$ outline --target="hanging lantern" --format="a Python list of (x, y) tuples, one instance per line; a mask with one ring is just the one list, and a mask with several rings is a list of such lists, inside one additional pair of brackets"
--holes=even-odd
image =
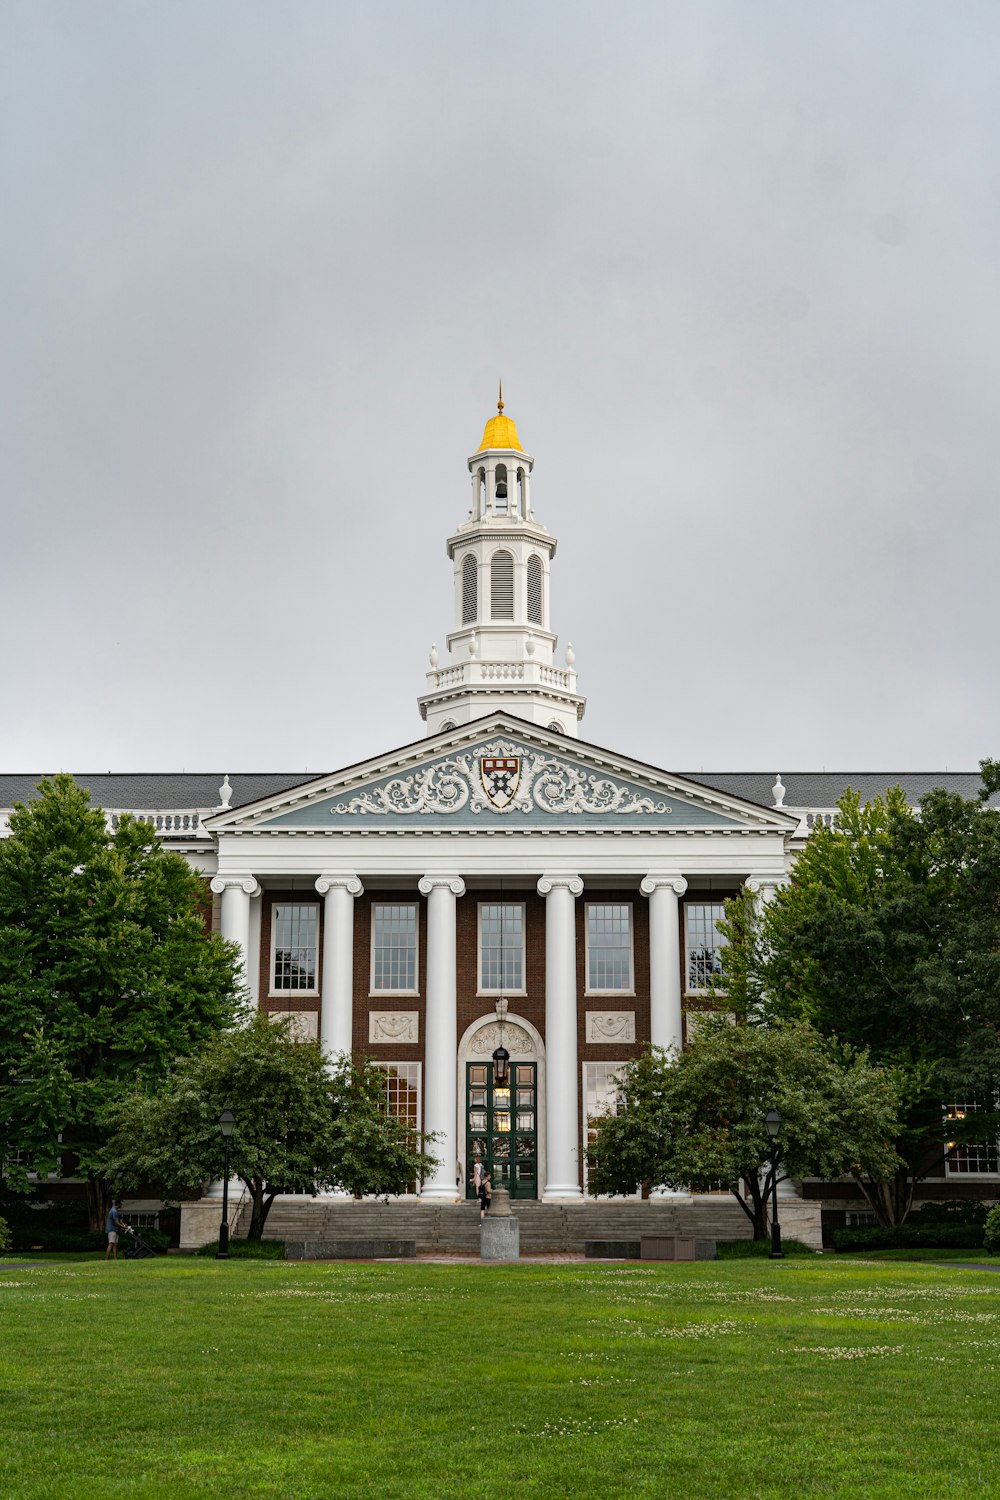
[(509, 1064), (510, 1056), (508, 1051), (501, 1044), (493, 1051), (494, 1081), (496, 1087), (503, 1087), (507, 1085), (509, 1077)]

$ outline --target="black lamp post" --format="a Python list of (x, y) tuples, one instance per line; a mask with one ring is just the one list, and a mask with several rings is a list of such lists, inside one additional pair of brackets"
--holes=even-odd
[(494, 1082), (497, 1087), (503, 1087), (507, 1085), (509, 1077), (509, 1052), (501, 1044), (493, 1051), (494, 1075)]
[(219, 1238), (219, 1246), (216, 1259), (229, 1258), (228, 1192), (230, 1153), (230, 1142), (235, 1126), (235, 1118), (231, 1109), (227, 1107), (220, 1116), (219, 1125), (224, 1142), (223, 1202)]
[(778, 1219), (777, 1196), (777, 1172), (778, 1160), (777, 1139), (782, 1122), (779, 1112), (773, 1106), (767, 1113), (765, 1124), (771, 1141), (772, 1207), (771, 1244), (770, 1259), (783, 1258), (780, 1227)]

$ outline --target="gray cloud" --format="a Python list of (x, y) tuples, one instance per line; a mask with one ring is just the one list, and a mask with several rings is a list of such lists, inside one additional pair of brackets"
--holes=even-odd
[(421, 734), (415, 707), (430, 644), (450, 628), (451, 581), (443, 540), (467, 508), (466, 464), (492, 406), (497, 375), (535, 463), (535, 508), (561, 540), (553, 577), (555, 627), (575, 644), (589, 737), (671, 767), (959, 768), (1000, 749), (996, 669), (996, 424), (1000, 143), (994, 74), (1000, 19), (994, 6), (754, 4), (509, 5), (498, 11), (456, 4), (8, 5), (0, 16), (0, 184), (6, 224), (0, 255), (6, 337), (0, 350), (3, 528), (0, 617), (7, 649), (0, 757), (7, 768), (333, 767)]

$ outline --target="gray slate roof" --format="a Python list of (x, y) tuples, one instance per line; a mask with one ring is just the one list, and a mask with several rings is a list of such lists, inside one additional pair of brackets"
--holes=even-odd
[[(168, 773), (74, 773), (74, 780), (89, 791), (94, 804), (115, 810), (160, 811), (217, 807), (224, 772)], [(870, 800), (892, 786), (900, 784), (913, 806), (926, 791), (939, 786), (971, 799), (977, 795), (981, 779), (978, 770), (958, 772), (782, 772), (786, 808), (830, 808), (848, 786), (858, 791), (864, 800)], [(775, 772), (676, 772), (680, 777), (763, 807), (772, 807)], [(327, 773), (301, 772), (229, 773), (233, 793), (230, 805), (235, 808), (316, 779)], [(35, 799), (37, 783), (50, 772), (0, 774), (0, 808)]]
[[(781, 772), (781, 779), (785, 787), (784, 806), (792, 808), (831, 808), (848, 788), (858, 792), (863, 802), (871, 801), (890, 787), (901, 785), (911, 805), (915, 805), (924, 794), (935, 788), (943, 788), (969, 799), (977, 797), (981, 782), (979, 769), (973, 771), (951, 772), (850, 771), (836, 772)], [(684, 778), (763, 806), (772, 806), (775, 772), (678, 772)]]

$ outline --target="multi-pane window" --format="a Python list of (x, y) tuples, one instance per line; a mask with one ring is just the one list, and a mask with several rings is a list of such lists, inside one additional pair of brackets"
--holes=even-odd
[(584, 1149), (585, 1173), (589, 1174), (586, 1151), (594, 1145), (597, 1133), (593, 1127), (593, 1119), (616, 1109), (618, 1101), (617, 1082), (624, 1064), (620, 1062), (591, 1062), (583, 1064), (584, 1084)]
[(311, 903), (279, 903), (273, 907), (273, 934), (272, 993), (292, 994), (317, 993), (318, 928), (319, 906)]
[[(1000, 1169), (1000, 1153), (997, 1141), (957, 1143), (946, 1139), (948, 1154), (946, 1161), (948, 1174), (996, 1174)], [(951, 1134), (951, 1126), (956, 1122), (965, 1120), (978, 1111), (979, 1107), (976, 1103), (952, 1103), (945, 1107), (945, 1136)]]
[(492, 993), (524, 992), (524, 907), (522, 903), (481, 903), (479, 909), (480, 937), (479, 992)]
[[(385, 1073), (385, 1111), (410, 1126), (416, 1132), (420, 1127), (420, 1062), (379, 1062), (375, 1065)], [(408, 1185), (407, 1191), (413, 1193), (417, 1187), (416, 1181)]]
[(590, 992), (629, 992), (633, 991), (632, 958), (631, 905), (626, 903), (588, 903), (586, 909), (587, 971), (586, 989)]
[(723, 972), (723, 953), (726, 941), (716, 926), (725, 916), (724, 906), (721, 902), (690, 902), (685, 904), (686, 950), (686, 990), (691, 991), (704, 991), (721, 982)]
[(373, 907), (372, 936), (372, 992), (415, 992), (417, 988), (417, 907), (415, 903), (375, 903)]

